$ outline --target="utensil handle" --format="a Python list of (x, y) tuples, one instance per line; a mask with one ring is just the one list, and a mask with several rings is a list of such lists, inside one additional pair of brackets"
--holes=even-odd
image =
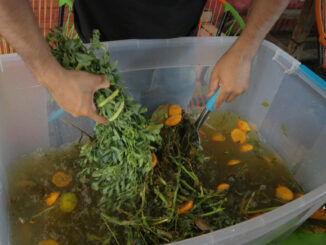
[(206, 109), (210, 111), (213, 111), (214, 109), (215, 102), (217, 98), (218, 93), (220, 89), (220, 87), (218, 87), (218, 88), (214, 94), (214, 95), (210, 97), (210, 98), (206, 105)]

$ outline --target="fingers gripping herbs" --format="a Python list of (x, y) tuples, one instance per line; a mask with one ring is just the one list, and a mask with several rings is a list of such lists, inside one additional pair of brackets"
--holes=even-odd
[(140, 187), (148, 173), (152, 170), (152, 157), (151, 152), (156, 151), (152, 144), (153, 142), (160, 143), (160, 138), (159, 134), (160, 126), (154, 126), (150, 131), (149, 127), (153, 122), (145, 117), (146, 109), (142, 107), (130, 97), (125, 94), (123, 88), (119, 85), (122, 81), (115, 66), (118, 62), (111, 62), (109, 52), (104, 49), (99, 40), (99, 32), (95, 31), (89, 47), (85, 47), (81, 41), (77, 39), (70, 39), (64, 36), (61, 29), (57, 28), (48, 35), (47, 40), (51, 48), (52, 53), (63, 67), (72, 70), (80, 70), (95, 74), (105, 75), (110, 84), (110, 88), (97, 91), (94, 95), (94, 101), (99, 113), (107, 119), (109, 126), (98, 124), (94, 127), (95, 139), (86, 143), (81, 149), (81, 153), (82, 159), (81, 164), (83, 168), (80, 176), (87, 176), (91, 181), (92, 188), (101, 192), (102, 196), (100, 204), (107, 207), (109, 205), (119, 206), (127, 200), (135, 198), (139, 200)]

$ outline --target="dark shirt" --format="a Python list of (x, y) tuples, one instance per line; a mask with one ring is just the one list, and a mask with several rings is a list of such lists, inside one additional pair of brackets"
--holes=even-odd
[(128, 39), (144, 39), (171, 38), (185, 36), (196, 35), (197, 27), (206, 0), (75, 0), (74, 5), (75, 26), (81, 39), (85, 42), (89, 42), (94, 29), (100, 30), (101, 36), (101, 41), (119, 40)]

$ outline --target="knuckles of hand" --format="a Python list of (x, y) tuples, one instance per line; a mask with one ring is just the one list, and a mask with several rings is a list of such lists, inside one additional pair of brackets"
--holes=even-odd
[(236, 88), (230, 87), (232, 86), (224, 87), (222, 88), (224, 93), (227, 94), (232, 94), (239, 95), (244, 93), (249, 87), (249, 85), (245, 85), (241, 86), (237, 86)]

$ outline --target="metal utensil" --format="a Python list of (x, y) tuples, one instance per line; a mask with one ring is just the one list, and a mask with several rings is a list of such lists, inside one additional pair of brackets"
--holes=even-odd
[[(205, 107), (196, 121), (194, 125), (198, 135), (198, 131), (202, 125), (204, 123), (210, 112), (214, 110), (215, 101), (216, 101), (218, 93), (220, 88), (218, 88), (212, 97), (207, 102)], [(199, 140), (199, 135), (198, 138)]]

